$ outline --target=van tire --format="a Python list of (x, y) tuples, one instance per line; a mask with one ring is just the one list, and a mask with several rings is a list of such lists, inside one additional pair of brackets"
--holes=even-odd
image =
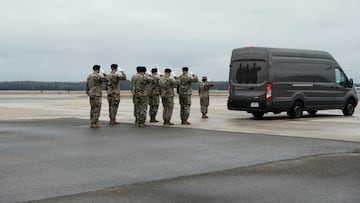
[(307, 111), (309, 115), (314, 116), (316, 115), (317, 111), (318, 110), (309, 110)]
[(252, 115), (256, 118), (254, 119), (259, 119), (263, 118), (264, 114), (263, 112), (253, 112)]
[(293, 106), (291, 110), (288, 113), (288, 114), (290, 117), (291, 118), (299, 118), (303, 117), (303, 106), (302, 102), (298, 101), (296, 101)]
[(348, 100), (348, 101), (342, 110), (344, 115), (346, 116), (350, 116), (354, 113), (355, 107), (354, 101), (352, 100)]

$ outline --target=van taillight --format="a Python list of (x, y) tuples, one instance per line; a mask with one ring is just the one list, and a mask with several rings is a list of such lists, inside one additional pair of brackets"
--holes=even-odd
[(272, 87), (273, 87), (272, 83), (267, 83), (266, 86), (266, 99), (267, 101), (271, 101), (272, 99)]

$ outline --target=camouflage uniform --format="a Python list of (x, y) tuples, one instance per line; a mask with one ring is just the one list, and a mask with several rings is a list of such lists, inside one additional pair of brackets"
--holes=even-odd
[(137, 79), (138, 81), (139, 76), (138, 72), (137, 74), (133, 75), (131, 79), (131, 88), (130, 86), (131, 92), (133, 96), (134, 111), (132, 112), (134, 112), (135, 122), (136, 123), (138, 122), (137, 113), (137, 109), (138, 111), (137, 105), (135, 91), (135, 86)]
[(193, 75), (193, 77), (186, 75), (181, 75), (179, 78), (180, 84), (178, 88), (179, 97), (181, 109), (181, 116), (182, 124), (191, 124), (186, 120), (188, 120), (190, 113), (191, 102), (192, 88), (192, 83), (194, 82), (198, 82), (198, 77), (195, 75)]
[(123, 74), (120, 75), (114, 72), (111, 72), (110, 74), (106, 76), (107, 80), (107, 97), (109, 105), (109, 110), (110, 124), (114, 124), (118, 122), (116, 122), (116, 117), (120, 100), (120, 85), (119, 87), (120, 80), (126, 80), (126, 76), (127, 75)]
[(159, 82), (159, 78), (155, 76), (151, 76), (154, 80), (155, 81), (152, 85), (151, 83), (150, 89), (149, 104), (150, 109), (149, 110), (150, 122), (158, 122), (156, 119), (156, 117), (159, 105), (159, 99), (160, 91)]
[(168, 77), (164, 76), (165, 77), (161, 77), (159, 82), (161, 95), (163, 107), (163, 115), (164, 125), (173, 125), (170, 121), (172, 116), (174, 105), (174, 85), (178, 85), (180, 81), (172, 79)]
[(213, 84), (203, 80), (200, 84), (199, 86), (199, 90), (200, 104), (201, 108), (202, 118), (208, 118), (206, 114), (207, 114), (208, 110), (209, 102), (209, 89), (215, 85)]
[(147, 75), (141, 74), (139, 74), (134, 85), (135, 101), (137, 122), (140, 128), (146, 126), (145, 123), (147, 112), (147, 108), (149, 101), (149, 95), (151, 86), (150, 86), (154, 81), (154, 79)]
[(86, 90), (87, 95), (89, 96), (91, 109), (90, 112), (90, 117), (91, 127), (94, 127), (94, 125), (98, 127), (97, 124), (100, 116), (102, 100), (102, 94), (101, 85), (103, 81), (107, 81), (104, 77), (97, 73), (93, 73), (89, 75), (87, 79)]

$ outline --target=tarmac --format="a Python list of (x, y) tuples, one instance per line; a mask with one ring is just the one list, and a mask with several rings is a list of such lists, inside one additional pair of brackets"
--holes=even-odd
[(113, 203), (118, 202), (212, 202), (264, 202), (269, 203), (306, 202), (328, 203), (351, 202), (360, 202), (359, 191), (360, 179), (351, 177), (359, 177), (360, 159), (360, 154), (346, 153), (348, 154), (337, 154), (309, 157), (293, 160), (289, 160), (248, 167), (234, 169), (204, 174), (148, 182), (109, 188), (105, 190), (43, 200), (33, 202), (42, 203), (52, 202), (61, 203), (66, 202), (70, 203), (103, 202)]
[[(53, 92), (47, 93), (35, 93), (1, 92), (0, 97), (0, 202), (25, 202), (29, 201), (42, 202), (360, 202), (360, 136), (359, 129), (360, 117), (358, 108), (353, 116), (348, 117), (342, 116), (341, 110), (321, 111), (315, 116), (309, 116), (299, 119), (290, 119), (284, 114), (274, 115), (268, 114), (261, 120), (256, 120), (248, 113), (226, 110), (226, 92), (212, 92), (209, 110), (209, 119), (201, 119), (198, 96), (194, 95), (190, 118), (191, 126), (181, 125), (179, 121), (179, 108), (176, 97), (173, 119), (175, 127), (164, 127), (162, 123), (152, 124), (146, 128), (139, 128), (135, 125), (132, 113), (133, 108), (131, 98), (128, 92), (123, 92), (117, 120), (122, 123), (117, 126), (108, 126), (107, 103), (104, 96), (101, 120), (103, 127), (99, 129), (89, 129), (88, 115), (89, 109), (88, 98), (82, 93)], [(160, 121), (162, 111), (160, 106), (158, 117)]]

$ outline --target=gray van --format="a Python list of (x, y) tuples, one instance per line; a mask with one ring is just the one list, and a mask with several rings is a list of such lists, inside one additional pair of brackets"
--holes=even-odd
[(246, 111), (253, 114), (254, 117), (261, 118), (266, 113), (271, 112), (276, 113), (287, 112), (291, 118), (299, 118), (303, 116), (303, 111), (307, 111), (310, 115), (315, 115), (318, 110), (333, 109), (341, 109), (344, 115), (349, 116), (353, 114), (358, 101), (357, 93), (353, 84), (353, 80), (348, 78), (335, 59), (329, 53), (322, 51), (256, 47), (247, 47), (233, 50), (231, 59), (228, 84), (229, 94), (227, 105), (229, 110), (235, 110)]

